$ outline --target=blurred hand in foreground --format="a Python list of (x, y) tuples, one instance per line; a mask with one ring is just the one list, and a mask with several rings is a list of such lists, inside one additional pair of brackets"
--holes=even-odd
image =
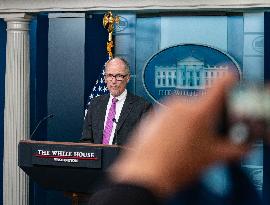
[(209, 90), (207, 95), (195, 100), (188, 102), (184, 99), (177, 97), (170, 98), (164, 103), (168, 106), (157, 107), (140, 125), (134, 133), (128, 146), (133, 149), (124, 151), (117, 161), (110, 169), (110, 175), (113, 181), (123, 183), (129, 183), (146, 187), (159, 196), (166, 196), (171, 194), (196, 179), (206, 167), (218, 161), (228, 161), (240, 159), (243, 154), (247, 152), (249, 144), (241, 144), (237, 145), (232, 143), (227, 136), (223, 136), (217, 132), (217, 128), (226, 100), (226, 94), (234, 84), (235, 80), (232, 74), (228, 74), (226, 77), (220, 80)]

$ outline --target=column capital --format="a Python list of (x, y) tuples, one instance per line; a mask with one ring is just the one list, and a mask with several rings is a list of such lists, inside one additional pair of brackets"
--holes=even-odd
[(29, 29), (29, 22), (31, 19), (33, 17), (25, 13), (14, 13), (12, 14), (8, 14), (2, 15), (2, 16), (7, 23), (7, 31), (28, 31)]
[(29, 19), (29, 20), (31, 19), (31, 15), (30, 15), (26, 13), (8, 13), (4, 14), (0, 14), (0, 18), (4, 18), (6, 22), (7, 21), (10, 19)]

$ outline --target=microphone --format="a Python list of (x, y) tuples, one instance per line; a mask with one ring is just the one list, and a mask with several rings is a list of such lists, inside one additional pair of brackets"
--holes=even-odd
[(117, 123), (118, 123), (115, 118), (112, 119), (113, 123), (115, 123), (116, 124), (115, 133), (115, 137), (114, 144), (117, 145), (118, 145), (117, 139), (118, 141), (117, 128), (116, 130), (117, 126)]
[(32, 138), (42, 123), (46, 121), (47, 119), (55, 117), (54, 116), (54, 114), (50, 114), (44, 117), (44, 118), (39, 121), (39, 123), (38, 123), (33, 131), (30, 136), (30, 140)]

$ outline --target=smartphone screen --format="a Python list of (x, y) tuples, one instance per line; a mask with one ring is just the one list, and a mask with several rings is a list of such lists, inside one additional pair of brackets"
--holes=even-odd
[(265, 136), (269, 126), (270, 112), (270, 92), (263, 85), (253, 84), (247, 84), (243, 83), (238, 85), (232, 89), (228, 96), (227, 107), (227, 112), (228, 134), (231, 139), (234, 143), (239, 144), (249, 142)]

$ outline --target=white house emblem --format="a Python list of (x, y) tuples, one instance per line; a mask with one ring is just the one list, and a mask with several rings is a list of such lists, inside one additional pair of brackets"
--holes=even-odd
[(205, 89), (210, 88), (215, 80), (217, 80), (223, 77), (228, 70), (233, 70), (240, 79), (240, 70), (238, 65), (232, 57), (216, 49), (204, 45), (186, 44), (184, 45), (180, 45), (164, 49), (153, 56), (148, 62), (144, 69), (143, 78), (145, 87), (148, 93), (153, 99), (158, 101), (162, 97), (170, 95), (193, 96), (202, 95), (206, 92)]

